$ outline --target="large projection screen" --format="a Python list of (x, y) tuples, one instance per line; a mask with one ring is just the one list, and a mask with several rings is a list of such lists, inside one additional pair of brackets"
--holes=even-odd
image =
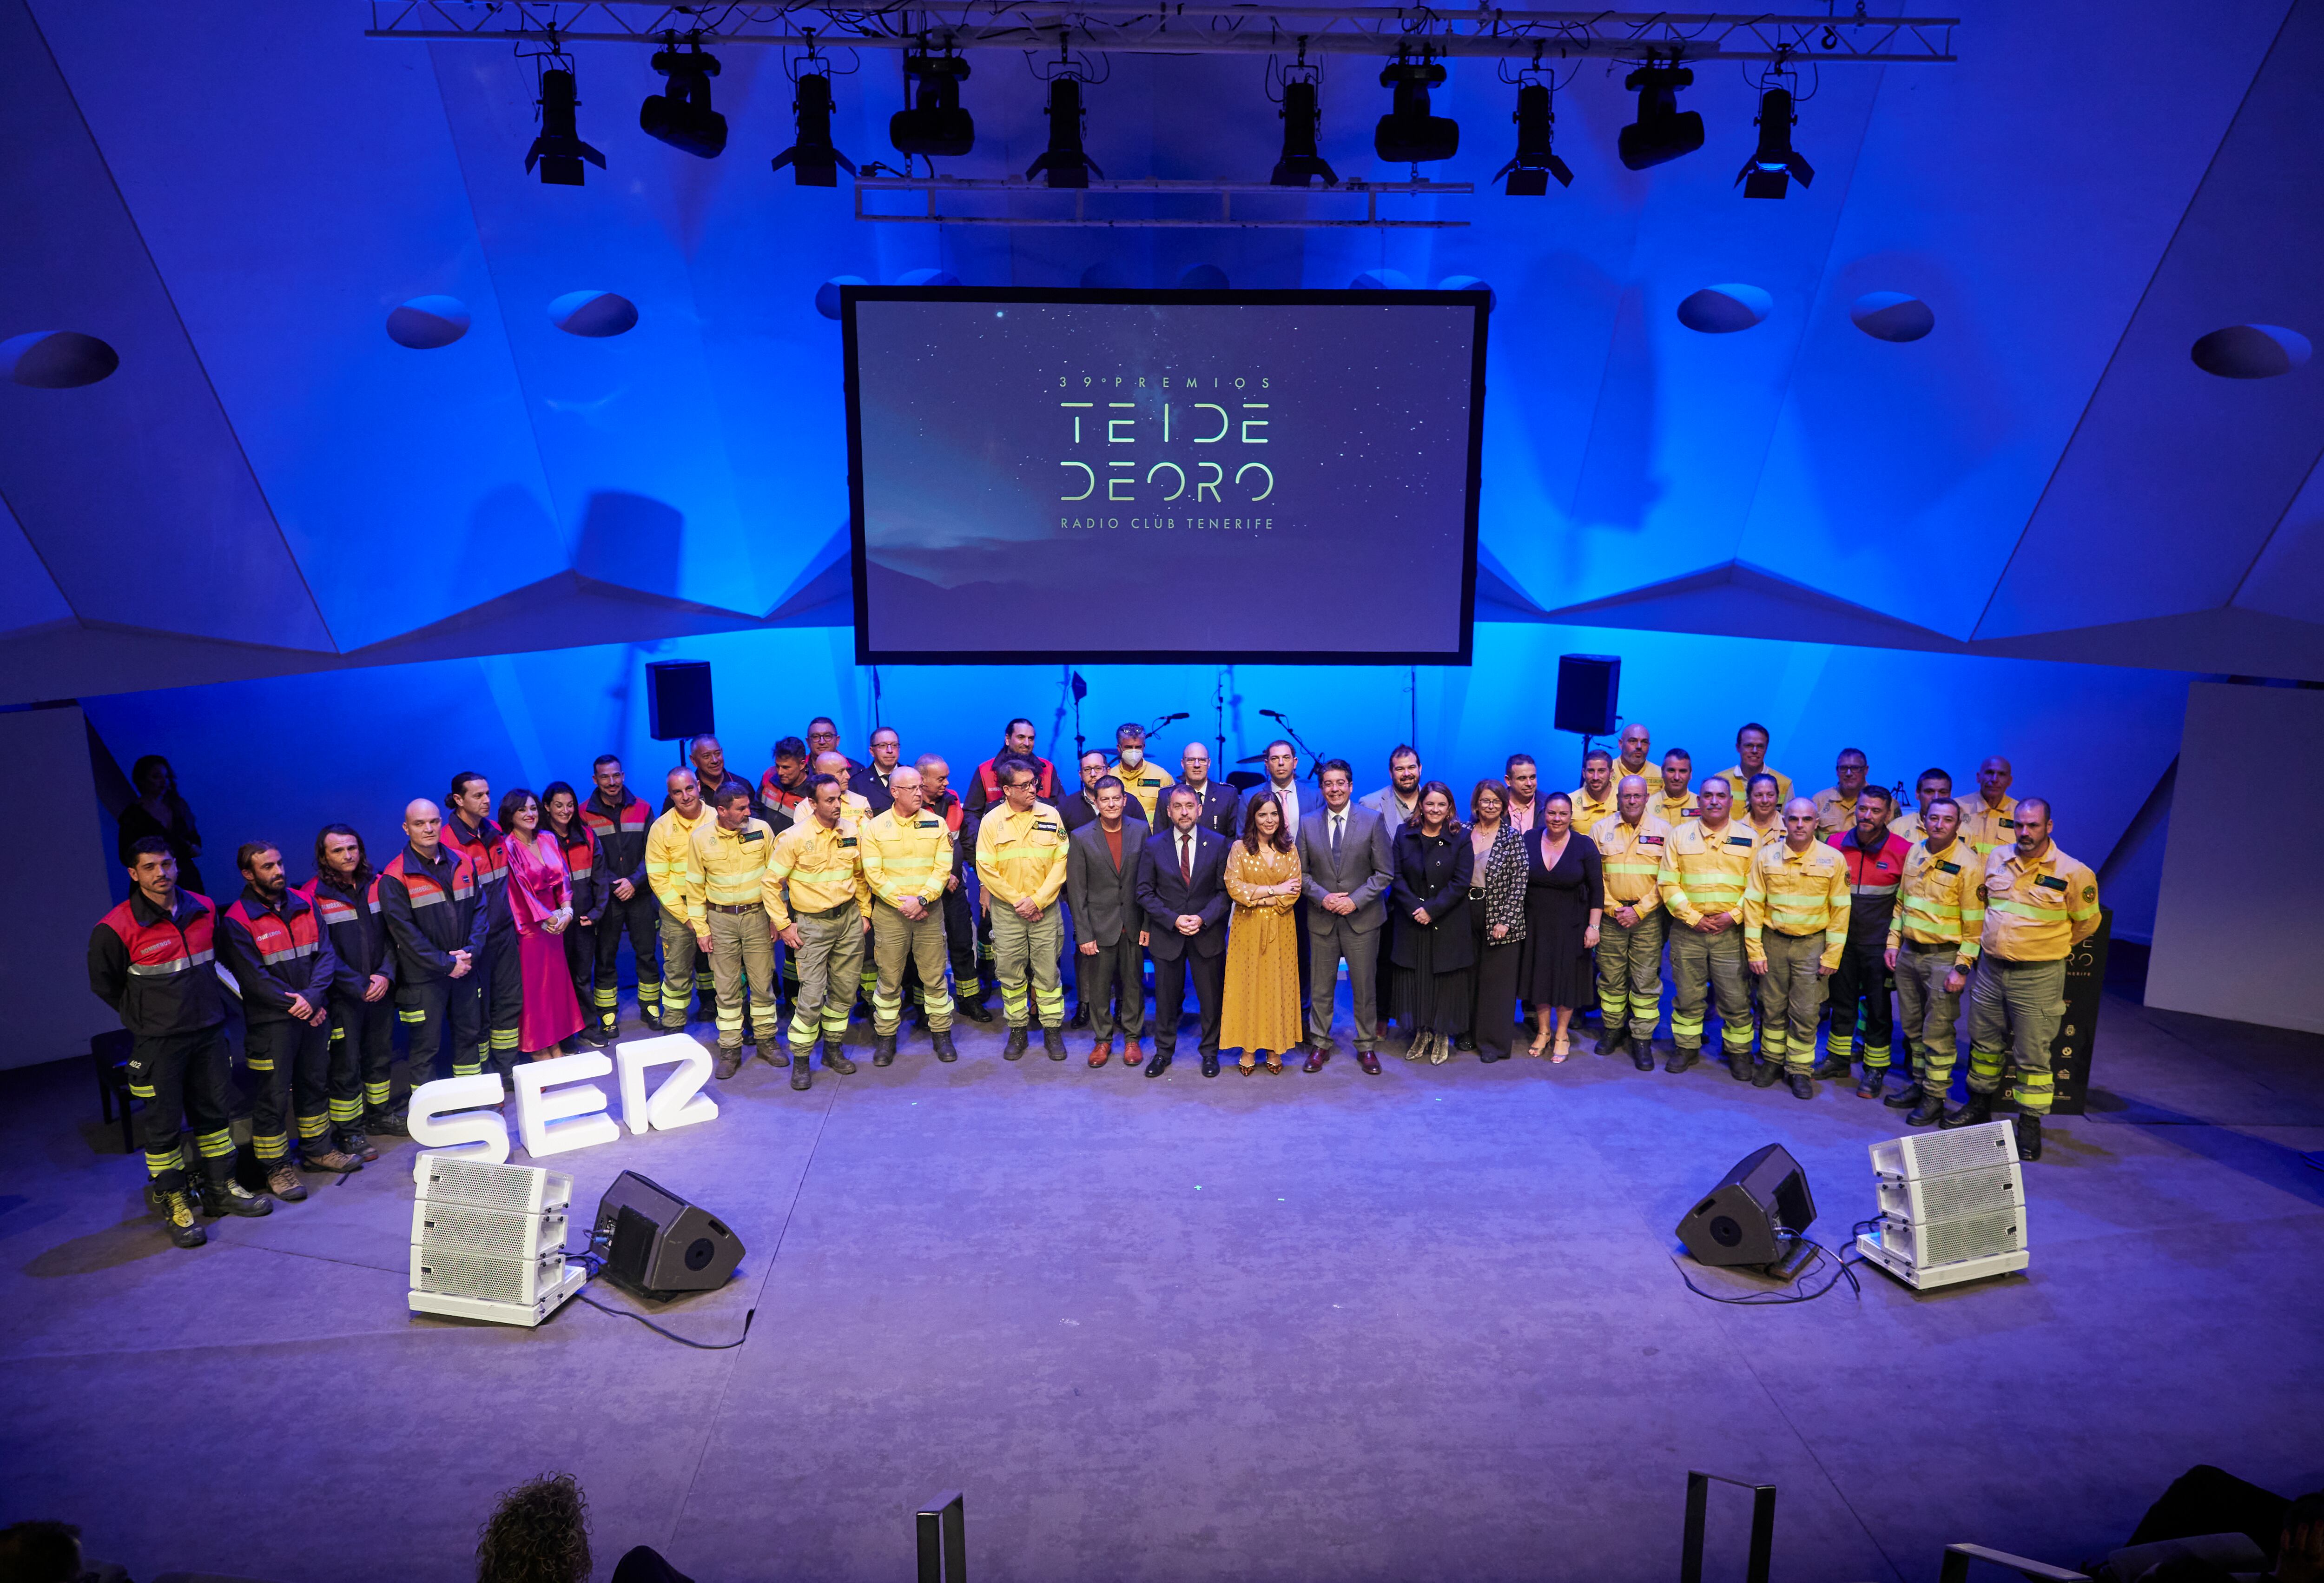
[(1467, 663), (1471, 658), (1488, 295), (1481, 292), (1074, 292), (863, 287), (842, 290), (858, 662), (1199, 662)]

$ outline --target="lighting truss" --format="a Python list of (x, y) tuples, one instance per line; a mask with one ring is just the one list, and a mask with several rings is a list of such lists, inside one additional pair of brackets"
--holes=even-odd
[(718, 46), (847, 44), (914, 51), (988, 48), (1167, 53), (1269, 53), (1302, 46), (1313, 53), (1521, 58), (1538, 61), (1584, 57), (1781, 62), (1792, 65), (1953, 63), (1953, 17), (1874, 17), (1306, 5), (1277, 6), (1218, 4), (1059, 4), (1057, 0), (974, 0), (940, 14), (919, 4), (666, 5), (645, 0), (599, 0), (556, 5), (521, 0), (372, 0), (370, 38), (492, 42), (650, 42), (673, 30)]
[[(1468, 220), (1387, 218), (1380, 213), (1380, 196), (1464, 196), (1474, 192), (1473, 183), (1418, 181), (1390, 182), (1343, 181), (1331, 189), (1287, 190), (1263, 181), (1090, 180), (1086, 187), (1054, 190), (1019, 178), (888, 177), (865, 174), (855, 181), (855, 218), (883, 223), (1025, 227), (1269, 229), (1371, 228), (1457, 228), (1468, 226)], [(1264, 218), (1234, 214), (1231, 201), (1236, 194), (1260, 194), (1275, 199), (1365, 198), (1363, 218)], [(1088, 199), (1110, 195), (1164, 198), (1215, 197), (1220, 201), (1217, 215), (1185, 218), (1111, 217), (1089, 213)], [(1070, 193), (1071, 213), (992, 215), (938, 212), (941, 196), (1061, 198)], [(881, 212), (865, 208), (866, 193), (923, 194), (921, 212)]]

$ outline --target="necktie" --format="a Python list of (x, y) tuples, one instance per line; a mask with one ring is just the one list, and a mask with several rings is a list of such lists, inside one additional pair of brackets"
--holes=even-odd
[(1343, 815), (1336, 812), (1333, 815), (1330, 837), (1330, 851), (1335, 859), (1340, 856)]
[(1179, 840), (1181, 864), (1182, 882), (1191, 885), (1191, 838), (1183, 832)]

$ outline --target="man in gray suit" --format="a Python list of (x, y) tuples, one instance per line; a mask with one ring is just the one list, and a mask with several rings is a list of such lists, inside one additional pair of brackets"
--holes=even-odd
[(1351, 803), (1352, 772), (1345, 761), (1333, 759), (1322, 765), (1321, 782), (1323, 807), (1301, 819), (1296, 838), (1303, 870), (1312, 989), (1309, 1015), (1310, 1052), (1304, 1069), (1320, 1071), (1334, 1049), (1331, 1037), (1339, 962), (1348, 963), (1357, 1058), (1367, 1074), (1379, 1074), (1377, 1047), (1378, 938), (1387, 914), (1383, 897), (1392, 882), (1391, 854), (1386, 822), (1376, 810)]
[(1108, 773), (1094, 782), (1096, 817), (1073, 832), (1068, 843), (1066, 895), (1076, 939), (1076, 986), (1095, 1040), (1087, 1062), (1093, 1069), (1107, 1064), (1117, 1032), (1122, 1041), (1124, 1065), (1135, 1070), (1143, 1062), (1144, 994), (1140, 949), (1148, 942), (1135, 893), (1141, 849), (1148, 833), (1146, 824), (1125, 819), (1128, 794), (1120, 778)]
[[(1415, 747), (1401, 743), (1391, 751), (1389, 761), (1390, 783), (1361, 798), (1360, 805), (1379, 814), (1384, 819), (1393, 870), (1393, 853), (1399, 830), (1416, 815), (1419, 787), (1423, 778), (1423, 765)], [(1387, 981), (1396, 921), (1393, 916), (1370, 937), (1378, 950), (1376, 973), (1379, 982)], [(1394, 1019), (1382, 1018), (1383, 1027)]]

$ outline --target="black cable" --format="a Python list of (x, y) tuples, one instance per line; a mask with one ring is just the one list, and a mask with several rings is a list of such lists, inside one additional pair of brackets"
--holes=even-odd
[(1823, 1284), (1812, 1291), (1803, 1289), (1807, 1271), (1803, 1270), (1790, 1290), (1747, 1294), (1736, 1297), (1720, 1296), (1698, 1287), (1673, 1254), (1673, 1262), (1689, 1290), (1709, 1301), (1734, 1306), (1782, 1306), (1813, 1301), (1828, 1293), (1843, 1277), (1849, 1282), (1858, 1301), (1861, 1301), (1861, 1288), (1850, 1266), (1854, 1262), (1802, 1236), (1794, 1245), (1804, 1245), (1815, 1250), (1816, 1254), (1833, 1262), (1835, 1269)]
[(742, 1335), (735, 1339), (725, 1343), (712, 1343), (696, 1340), (678, 1334), (638, 1313), (612, 1307), (598, 1301), (585, 1292), (576, 1294), (577, 1301), (600, 1310), (621, 1317), (630, 1318), (665, 1338), (696, 1349), (721, 1350), (739, 1347), (746, 1341), (755, 1313), (754, 1308), (747, 1311)]

